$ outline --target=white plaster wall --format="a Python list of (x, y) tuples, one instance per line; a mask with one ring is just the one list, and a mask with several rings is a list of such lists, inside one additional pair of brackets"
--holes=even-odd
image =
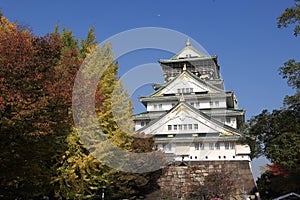
[[(192, 156), (192, 158), (189, 157), (190, 160), (234, 160), (236, 159), (235, 148), (233, 150), (229, 145), (229, 149), (225, 149), (225, 144), (224, 142), (220, 142), (220, 149), (216, 149), (215, 144), (215, 142), (209, 142), (213, 144), (214, 148), (212, 151), (209, 147), (209, 143), (204, 143), (204, 150), (198, 149), (200, 150), (195, 150), (195, 148), (194, 144), (191, 144), (190, 147), (190, 156)], [(207, 155), (207, 159), (206, 157)], [(220, 155), (220, 159), (219, 157)]]
[[(147, 106), (147, 111), (166, 111), (171, 109), (172, 107), (173, 109), (173, 105), (175, 105), (179, 102), (175, 101), (171, 101), (169, 102), (162, 102), (148, 103)], [(160, 104), (162, 105), (161, 109), (159, 105)], [(156, 104), (156, 110), (155, 108), (154, 104), (155, 106)]]
[[(186, 143), (174, 144), (173, 142), (172, 147), (170, 151), (168, 148), (163, 149), (163, 145), (159, 143), (158, 148), (160, 149), (166, 153), (174, 153), (179, 156), (177, 156), (177, 160), (180, 161), (182, 159), (180, 155), (188, 155), (190, 156), (184, 158), (185, 161), (199, 161), (204, 160), (208, 161), (217, 160), (247, 160), (251, 161), (249, 155), (242, 155), (236, 154), (236, 146), (240, 146), (239, 145), (235, 145), (235, 146), (232, 150), (230, 146), (229, 149), (225, 149), (225, 144), (224, 142), (220, 142), (220, 149), (216, 149), (214, 145), (214, 150), (209, 149), (209, 142), (205, 142), (207, 143), (204, 143), (204, 149), (195, 150), (195, 148), (194, 143)], [(189, 152), (185, 151), (187, 150), (185, 148), (184, 152), (180, 152), (176, 149), (176, 145), (179, 149), (179, 146), (185, 146), (189, 147)]]
[(164, 144), (158, 144), (157, 148), (162, 151), (166, 153), (175, 153), (176, 148), (176, 144), (168, 143)]
[[(211, 100), (186, 100), (187, 103), (193, 106), (197, 109), (201, 109), (216, 108), (227, 108), (226, 101), (225, 99), (215, 99)], [(172, 106), (175, 105), (179, 102), (177, 101), (170, 101), (168, 102), (164, 102), (148, 103), (147, 106), (147, 111), (167, 111), (174, 107)], [(162, 106), (160, 109), (159, 104), (163, 105)], [(154, 105), (156, 105), (156, 110), (154, 106)], [(212, 102), (212, 106), (211, 104), (210, 102)]]
[(234, 128), (237, 128), (237, 121), (235, 117), (230, 117), (230, 122), (227, 122), (227, 120), (225, 120), (225, 124)]
[(196, 57), (199, 57), (199, 54), (194, 51), (190, 49), (187, 49), (185, 50), (178, 55), (179, 58)]
[[(171, 84), (164, 89), (165, 90), (165, 94), (176, 94), (187, 93), (204, 92), (208, 91), (208, 89), (204, 87), (199, 86), (199, 84), (194, 81), (191, 81), (186, 79), (182, 79), (180, 82), (176, 80), (173, 84)], [(189, 90), (186, 90), (187, 89)]]
[(142, 126), (140, 124), (136, 122), (135, 125), (135, 129), (136, 131), (142, 128)]
[[(221, 117), (223, 118), (218, 117), (220, 118), (215, 118), (215, 119), (228, 126), (232, 127), (236, 129), (237, 127), (237, 122), (236, 117), (227, 117), (227, 120), (226, 117)], [(228, 118), (230, 121), (227, 121)]]
[[(205, 92), (212, 92), (214, 93), (219, 92), (212, 88), (211, 88), (204, 84), (190, 77), (189, 76), (189, 75), (184, 74), (180, 76), (175, 80), (159, 92), (161, 94), (171, 94), (186, 93)], [(185, 89), (188, 88), (188, 91)], [(189, 89), (192, 88), (192, 91)], [(180, 91), (177, 90), (180, 89)], [(182, 90), (183, 88), (184, 90), (184, 91)]]
[[(193, 102), (193, 106), (198, 109), (216, 108), (227, 108), (226, 100), (224, 99), (214, 99), (210, 100), (189, 100), (185, 101), (189, 104), (192, 104)], [(212, 102), (212, 106), (211, 104), (210, 102)], [(198, 102), (200, 103), (197, 103)]]

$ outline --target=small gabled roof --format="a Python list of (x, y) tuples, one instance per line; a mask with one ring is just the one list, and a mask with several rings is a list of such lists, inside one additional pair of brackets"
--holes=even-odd
[(189, 71), (184, 69), (182, 73), (177, 75), (171, 80), (163, 85), (153, 93), (149, 95), (150, 97), (153, 96), (161, 96), (161, 91), (165, 88), (170, 85), (174, 82), (179, 78), (183, 76), (186, 76), (191, 78), (198, 82), (202, 85), (206, 87), (207, 87), (213, 91), (215, 91), (219, 93), (224, 93), (224, 91), (219, 88), (215, 86), (210, 84), (207, 82), (203, 80), (199, 77), (193, 74)]
[[(192, 58), (190, 57), (195, 58), (193, 57), (202, 58), (208, 58), (209, 56), (204, 53), (199, 51), (193, 47), (191, 45), (190, 40), (188, 37), (186, 44), (186, 45), (181, 51), (171, 58), (171, 60), (176, 60), (186, 58)], [(187, 55), (189, 56), (186, 56)]]
[(184, 99), (181, 100), (181, 101), (166, 113), (162, 115), (156, 119), (150, 122), (149, 124), (138, 130), (138, 132), (143, 132), (144, 130), (149, 128), (154, 125), (168, 115), (178, 110), (182, 110), (182, 109), (186, 108), (195, 113), (198, 114), (198, 118), (202, 118), (206, 120), (207, 122), (211, 122), (212, 123), (217, 127), (224, 130), (220, 135), (221, 137), (224, 136), (240, 136), (241, 134), (235, 129), (227, 125), (226, 125), (215, 119), (210, 117), (199, 110), (190, 105), (186, 103)]

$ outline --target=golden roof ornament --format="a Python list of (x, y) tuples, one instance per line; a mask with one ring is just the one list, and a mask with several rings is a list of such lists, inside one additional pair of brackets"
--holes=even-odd
[(185, 100), (183, 93), (181, 93), (180, 100), (180, 102), (184, 102)]
[(190, 41), (190, 39), (188, 37), (186, 44), (186, 46), (191, 46)]
[(187, 70), (186, 63), (184, 63), (183, 70), (184, 71), (186, 71)]

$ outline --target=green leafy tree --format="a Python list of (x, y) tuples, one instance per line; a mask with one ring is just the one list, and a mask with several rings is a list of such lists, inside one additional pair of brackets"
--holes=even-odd
[[(91, 145), (85, 147), (80, 141), (76, 128), (72, 133), (68, 135), (67, 141), (68, 147), (57, 166), (58, 172), (56, 176), (53, 180), (55, 187), (55, 193), (56, 197), (71, 198), (79, 198), (83, 199), (92, 197), (99, 198), (104, 191), (106, 199), (137, 198), (149, 192), (157, 177), (150, 173), (140, 174), (126, 173), (106, 166), (94, 157), (95, 155), (100, 160), (104, 159), (116, 158), (116, 156), (111, 154), (116, 152), (109, 149), (105, 142), (99, 141), (99, 137), (106, 137), (112, 144), (126, 152), (136, 152), (153, 151), (154, 140), (147, 137), (142, 146), (139, 139), (133, 137), (132, 105), (127, 93), (119, 82), (117, 77), (118, 69), (118, 63), (113, 63), (113, 58), (110, 45), (106, 44), (101, 47), (96, 47), (85, 60), (86, 70), (82, 72), (82, 76), (89, 77), (93, 82), (97, 73), (102, 73), (96, 92), (96, 111), (101, 132), (92, 130), (99, 130), (95, 125), (89, 123), (88, 118), (84, 118), (82, 122), (86, 124), (81, 137), (88, 138), (87, 142)], [(80, 88), (84, 91), (79, 91), (80, 95), (85, 96), (90, 89), (86, 84), (82, 83)], [(118, 157), (118, 161), (122, 166), (127, 163), (122, 163), (122, 159)], [(75, 102), (79, 104), (83, 103), (80, 97)], [(101, 71), (104, 66), (108, 67), (103, 71)], [(110, 162), (117, 162), (114, 159)]]
[(278, 17), (278, 19), (277, 23), (279, 28), (291, 26), (295, 25), (294, 26), (294, 35), (297, 36), (299, 35), (300, 29), (300, 7), (299, 0), (295, 0), (294, 6), (290, 7), (291, 8), (286, 8), (284, 12)]
[[(299, 168), (300, 162), (299, 157), (300, 159), (300, 63), (295, 61), (294, 58), (284, 63), (284, 66), (280, 67), (279, 72), (282, 77), (287, 80), (288, 85), (295, 89), (295, 94), (290, 96), (286, 96), (284, 100), (284, 104), (282, 108), (274, 110), (271, 112), (264, 110), (258, 115), (251, 118), (249, 122), (248, 137), (253, 152), (255, 156), (264, 155), (273, 163), (268, 166), (268, 170), (257, 181), (258, 188), (263, 199), (271, 199), (279, 195), (290, 192), (300, 192), (300, 172)], [(290, 25), (294, 25), (294, 35), (298, 37), (300, 29), (299, 23), (300, 21), (300, 9), (299, 0), (295, 0), (294, 6), (285, 10), (278, 18), (278, 28), (287, 27)]]

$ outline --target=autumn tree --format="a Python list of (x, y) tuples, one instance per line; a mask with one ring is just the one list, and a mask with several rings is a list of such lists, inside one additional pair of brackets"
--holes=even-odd
[[(114, 62), (110, 44), (105, 44), (100, 47), (94, 46), (94, 49), (89, 48), (88, 55), (84, 62), (83, 68), (87, 66), (91, 67), (78, 72), (78, 76), (88, 78), (87, 82), (92, 81), (92, 83), (97, 85), (95, 95), (95, 108), (97, 116), (97, 125), (90, 124), (89, 116), (84, 117), (81, 122), (84, 123), (84, 133), (78, 133), (81, 129), (75, 126), (72, 131), (67, 137), (67, 141), (68, 147), (61, 158), (56, 164), (57, 173), (52, 182), (55, 188), (55, 197), (86, 199), (85, 198), (99, 198), (105, 194), (105, 199), (135, 198), (147, 194), (157, 178), (153, 173), (137, 174), (124, 172), (111, 166), (106, 166), (102, 159), (109, 159), (114, 158), (113, 163), (117, 159), (120, 164), (125, 164), (120, 157), (111, 154), (117, 153), (106, 148), (107, 146), (100, 142), (99, 137), (104, 137), (110, 141), (114, 146), (119, 148), (126, 152), (136, 152), (151, 151), (154, 144), (153, 138), (142, 138), (148, 140), (142, 145), (133, 137), (132, 104), (127, 92), (123, 88), (117, 77), (118, 71), (118, 63)], [(73, 103), (80, 105), (84, 104), (82, 100), (88, 94), (91, 88), (79, 79), (79, 98), (73, 96)], [(82, 109), (75, 112), (85, 112), (87, 108), (83, 107)], [(100, 73), (102, 76), (98, 82), (96, 75)], [(86, 144), (81, 143), (84, 136), (90, 140), (84, 140)], [(100, 150), (101, 158), (96, 155)], [(95, 138), (89, 138), (90, 135), (95, 136)], [(94, 34), (87, 34), (90, 37)], [(88, 105), (89, 108), (94, 105)], [(72, 44), (75, 42), (68, 41)], [(101, 131), (98, 131), (100, 126)]]
[[(70, 29), (55, 27), (54, 32), (41, 37), (35, 36), (32, 32), (16, 23), (12, 23), (0, 14), (0, 89), (0, 195), (5, 198), (62, 198), (71, 199), (99, 198), (105, 189), (106, 199), (134, 198), (145, 194), (151, 191), (157, 177), (155, 173), (147, 173), (141, 174), (127, 173), (109, 167), (100, 162), (92, 153), (92, 149), (86, 147), (73, 122), (72, 97), (75, 78), (81, 75), (78, 71), (83, 63), (87, 63), (90, 57), (96, 49), (103, 53), (102, 59), (93, 60), (98, 63), (104, 62), (107, 67), (99, 81), (95, 83), (97, 87), (95, 97), (95, 106), (97, 113), (97, 120), (103, 131), (96, 136), (104, 136), (116, 146), (126, 152), (144, 152), (153, 150), (153, 138), (133, 138), (132, 107), (131, 100), (117, 79), (118, 63), (114, 62), (110, 44), (98, 47), (93, 26), (89, 31), (85, 40), (76, 39)], [(91, 76), (100, 71), (96, 69), (89, 72)], [(128, 165), (120, 159), (120, 164)], [(89, 90), (83, 86), (82, 90)]]
[(12, 23), (0, 14), (0, 64), (1, 68), (0, 72), (1, 88), (0, 96), (1, 101), (0, 118), (0, 146), (1, 156), (0, 173), (1, 179), (0, 183), (3, 196), (18, 197), (26, 198), (29, 196), (35, 197), (50, 193), (51, 189), (49, 184), (52, 172), (49, 166), (51, 166), (51, 158), (55, 153), (55, 148), (52, 144), (55, 139), (53, 133), (58, 121), (53, 121), (51, 116), (56, 114), (49, 112), (49, 104), (53, 94), (50, 92), (55, 74), (54, 67), (58, 62), (60, 58), (61, 42), (55, 35), (47, 35), (43, 37), (36, 37), (28, 29), (20, 29), (17, 23)]
[[(70, 31), (64, 30), (62, 35), (55, 33), (48, 34), (42, 37), (36, 36), (30, 31), (16, 23), (10, 23), (1, 13), (0, 18), (0, 64), (1, 68), (0, 75), (0, 139), (1, 156), (0, 173), (1, 195), (10, 197), (27, 198), (46, 196), (52, 196), (54, 191), (53, 187), (50, 183), (53, 177), (56, 173), (55, 165), (67, 148), (66, 138), (73, 128), (72, 121), (72, 117), (70, 113), (73, 83), (74, 79), (83, 59), (79, 52), (84, 48), (80, 48), (74, 41), (72, 44), (72, 35)], [(89, 49), (91, 45), (95, 45), (95, 41), (89, 39), (89, 42), (85, 42), (85, 49)]]

